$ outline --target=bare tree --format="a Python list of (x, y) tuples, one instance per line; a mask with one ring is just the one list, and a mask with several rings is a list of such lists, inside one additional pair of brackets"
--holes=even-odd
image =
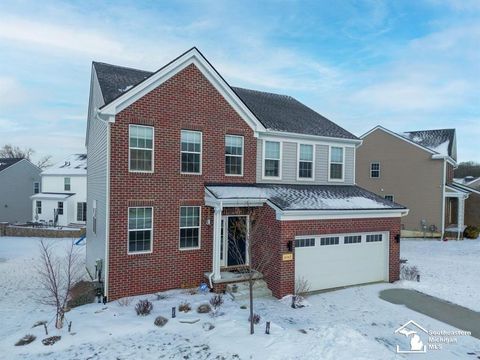
[(73, 240), (62, 256), (57, 256), (54, 251), (52, 242), (48, 242), (42, 239), (39, 244), (40, 248), (40, 260), (37, 269), (39, 276), (40, 284), (43, 291), (40, 295), (38, 301), (42, 304), (56, 307), (56, 319), (55, 326), (59, 329), (63, 327), (65, 311), (72, 287), (82, 278), (81, 263), (79, 255), (74, 246)]
[[(229, 252), (240, 264), (237, 269), (249, 283), (250, 333), (254, 335), (254, 301), (253, 290), (255, 282), (263, 276), (267, 275), (270, 268), (270, 264), (273, 257), (273, 251), (269, 248), (266, 235), (269, 231), (262, 219), (264, 215), (260, 208), (252, 207), (246, 207), (244, 212), (237, 212), (239, 217), (231, 226), (229, 230), (233, 230), (230, 237), (230, 231), (227, 231), (229, 235)], [(237, 236), (244, 236), (246, 243), (246, 249), (244, 250), (237, 240)], [(247, 220), (243, 221), (239, 220), (242, 216), (248, 215)], [(245, 256), (249, 260), (246, 264)]]
[[(36, 151), (31, 148), (27, 148), (23, 149), (18, 146), (16, 146), (9, 144), (5, 144), (0, 150), (0, 158), (16, 158), (25, 159), (31, 161), (32, 156)], [(42, 170), (50, 166), (51, 166), (51, 155), (46, 155), (39, 160), (36, 165)]]

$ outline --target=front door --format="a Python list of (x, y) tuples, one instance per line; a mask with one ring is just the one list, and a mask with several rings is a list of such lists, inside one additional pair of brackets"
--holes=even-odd
[(222, 266), (233, 266), (242, 265), (247, 263), (247, 238), (246, 234), (248, 233), (248, 216), (225, 216), (223, 220), (222, 243)]

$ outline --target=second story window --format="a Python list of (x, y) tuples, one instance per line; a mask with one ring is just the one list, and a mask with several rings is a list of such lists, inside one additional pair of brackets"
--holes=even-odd
[(264, 177), (280, 178), (281, 170), (280, 165), (281, 167), (281, 147), (280, 142), (270, 141), (265, 141), (264, 144), (265, 145), (264, 152)]
[(181, 173), (201, 174), (202, 149), (202, 133), (198, 131), (181, 130)]
[(329, 176), (329, 180), (339, 181), (343, 181), (344, 177), (344, 147), (339, 147), (331, 146), (330, 149), (330, 153)]
[(71, 178), (69, 177), (65, 177), (64, 180), (64, 191), (71, 191)]
[(129, 170), (136, 172), (153, 172), (153, 144), (154, 130), (152, 126), (130, 125), (129, 128)]
[(243, 136), (226, 135), (225, 140), (225, 171), (226, 175), (236, 175), (240, 176), (243, 175), (243, 154), (244, 140)]
[(380, 176), (380, 164), (377, 162), (373, 162), (375, 163), (371, 163), (370, 168), (370, 177), (373, 178), (379, 178)]
[(33, 185), (33, 190), (34, 194), (38, 194), (40, 191), (40, 183), (38, 182), (34, 182)]
[(313, 176), (314, 158), (314, 149), (313, 145), (303, 144), (299, 144), (298, 151), (298, 178), (302, 180), (308, 180), (308, 179), (312, 180), (314, 175)]

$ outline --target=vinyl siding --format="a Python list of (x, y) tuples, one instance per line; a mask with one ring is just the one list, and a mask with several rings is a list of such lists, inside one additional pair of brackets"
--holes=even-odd
[(40, 169), (35, 166), (26, 160), (22, 160), (0, 172), (0, 221), (13, 223), (20, 222), (32, 221), (32, 201), (30, 197), (33, 193), (33, 182), (41, 182), (40, 173)]
[[(88, 170), (87, 181), (87, 240), (86, 259), (88, 271), (94, 276), (95, 268), (95, 264), (97, 259), (105, 260), (106, 232), (107, 184), (107, 130), (109, 125), (104, 122), (99, 120), (94, 117), (93, 108), (103, 106), (103, 101), (97, 78), (93, 69), (90, 97), (89, 112), (89, 125), (87, 153), (87, 166)], [(97, 203), (96, 214), (97, 222), (95, 234), (93, 231), (93, 205), (95, 199)]]
[(307, 181), (297, 180), (297, 142), (283, 141), (282, 150), (282, 179), (262, 179), (263, 163), (262, 165), (263, 147), (263, 139), (257, 139), (257, 183), (270, 183), (303, 184), (310, 185), (314, 184), (319, 185), (335, 184), (350, 185), (354, 185), (354, 172), (355, 148), (351, 146), (345, 147), (344, 182), (328, 182), (328, 176), (329, 145), (324, 144), (315, 144), (315, 175), (313, 181)]

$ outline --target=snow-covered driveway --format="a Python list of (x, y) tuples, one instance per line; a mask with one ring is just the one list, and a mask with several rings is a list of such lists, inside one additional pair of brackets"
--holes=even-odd
[[(159, 301), (152, 295), (138, 298), (150, 298), (155, 305), (152, 314), (145, 317), (137, 317), (133, 309), (136, 299), (128, 306), (121, 306), (116, 302), (106, 304), (91, 304), (74, 309), (67, 314), (68, 320), (73, 322), (73, 336), (64, 329), (58, 333), (63, 337), (60, 342), (50, 347), (42, 345), (40, 340), (44, 338), (43, 328), (30, 328), (36, 320), (49, 320), (53, 315), (52, 310), (37, 305), (32, 296), (35, 292), (35, 279), (32, 270), (37, 249), (34, 239), (0, 238), (0, 255), (5, 261), (0, 262), (0, 347), (3, 351), (1, 359), (156, 359), (160, 358), (173, 359), (350, 359), (408, 359), (409, 356), (395, 354), (396, 344), (408, 348), (408, 342), (405, 337), (393, 334), (395, 330), (409, 320), (414, 320), (428, 329), (448, 330), (453, 328), (405, 308), (389, 303), (377, 298), (380, 290), (399, 286), (395, 284), (379, 284), (359, 287), (309, 296), (307, 301), (312, 305), (301, 309), (292, 309), (289, 304), (275, 299), (258, 299), (255, 310), (262, 318), (254, 336), (248, 334), (248, 310), (241, 309), (240, 305), (226, 298), (222, 310), (225, 314), (216, 318), (193, 311), (187, 314), (180, 313), (176, 319), (171, 319), (171, 306), (179, 306), (181, 301), (188, 301), (194, 310), (198, 304), (207, 302), (211, 295), (192, 295), (179, 290), (166, 292), (167, 298)], [(480, 355), (480, 341), (469, 337), (459, 337), (458, 343), (444, 346), (444, 350), (430, 351), (420, 356), (426, 359), (474, 359)], [(24, 347), (12, 346), (18, 339), (29, 332), (38, 336), (36, 341)], [(162, 328), (154, 327), (153, 321), (157, 315), (163, 315), (171, 320)], [(271, 335), (264, 334), (265, 321), (271, 321)], [(179, 323), (183, 319), (201, 319), (196, 324)], [(208, 321), (216, 326), (213, 330), (205, 331), (203, 325)], [(56, 331), (50, 326), (51, 335)]]

